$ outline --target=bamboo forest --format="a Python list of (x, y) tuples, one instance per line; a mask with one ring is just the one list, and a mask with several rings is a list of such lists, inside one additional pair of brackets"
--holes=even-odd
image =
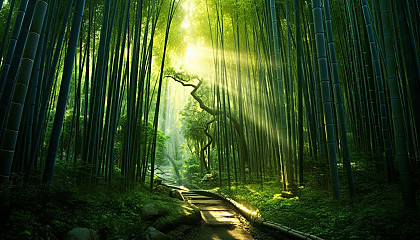
[(0, 239), (97, 240), (102, 239), (193, 240), (268, 239), (420, 239), (420, 217), (417, 205), (420, 198), (420, 0), (0, 0)]

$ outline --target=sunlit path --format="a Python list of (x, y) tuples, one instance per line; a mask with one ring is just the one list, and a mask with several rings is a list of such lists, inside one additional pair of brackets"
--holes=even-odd
[(192, 192), (186, 192), (182, 194), (187, 198), (190, 203), (195, 205), (200, 209), (204, 224), (194, 232), (186, 236), (185, 239), (195, 239), (199, 240), (203, 239), (221, 239), (225, 240), (240, 239), (254, 239), (246, 228), (246, 223), (243, 223), (238, 219), (238, 215), (235, 211), (220, 200), (219, 200)]

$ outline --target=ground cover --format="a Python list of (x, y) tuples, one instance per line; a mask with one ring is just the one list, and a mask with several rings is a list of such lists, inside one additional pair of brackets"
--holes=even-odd
[[(323, 183), (327, 181), (320, 175), (318, 169), (312, 166), (307, 166), (305, 170), (311, 172), (307, 176), (305, 186), (297, 188), (290, 198), (282, 194), (281, 184), (276, 181), (268, 181), (263, 184), (255, 183), (237, 187), (233, 184), (230, 192), (227, 187), (221, 188), (215, 188), (215, 190), (229, 195), (239, 202), (259, 212), (264, 219), (282, 224), (297, 230), (316, 235), (326, 239), (420, 239), (420, 220), (419, 215), (405, 210), (402, 203), (400, 186), (398, 182), (384, 183), (384, 178), (381, 174), (373, 173), (379, 169), (372, 164), (367, 164), (363, 161), (353, 165), (357, 195), (353, 200), (348, 197), (345, 179), (342, 180), (342, 199), (339, 203), (331, 197)], [(340, 167), (340, 175), (344, 176), (344, 170)], [(417, 202), (420, 198), (417, 193)]]

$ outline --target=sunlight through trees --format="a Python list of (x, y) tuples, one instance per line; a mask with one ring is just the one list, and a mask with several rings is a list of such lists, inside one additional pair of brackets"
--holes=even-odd
[(167, 163), (174, 169), (178, 178), (184, 175), (217, 179), (217, 186), (231, 188), (254, 182), (263, 190), (267, 182), (274, 181), (286, 192), (293, 194), (305, 187), (307, 176), (317, 170), (315, 177), (333, 199), (354, 199), (359, 192), (353, 169), (362, 161), (354, 157), (354, 153), (366, 155), (376, 174), (385, 177), (384, 182), (400, 181), (405, 208), (415, 209), (419, 162), (420, 112), (418, 97), (420, 73), (419, 60), (419, 1), (377, 0), (373, 1), (305, 0), (130, 0), (126, 1), (68, 0), (16, 0), (0, 2), (1, 63), (0, 84), (0, 184), (33, 184), (53, 182), (54, 167), (57, 162), (69, 162), (78, 172), (78, 183), (85, 186), (112, 185), (117, 173), (122, 176), (126, 187), (147, 183), (153, 191), (156, 170)]

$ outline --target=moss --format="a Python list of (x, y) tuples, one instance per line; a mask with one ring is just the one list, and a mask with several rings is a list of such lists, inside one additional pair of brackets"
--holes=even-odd
[[(287, 199), (281, 196), (282, 190), (279, 183), (274, 181), (265, 183), (262, 190), (260, 184), (250, 184), (237, 188), (233, 186), (230, 192), (227, 188), (219, 189), (219, 192), (227, 193), (237, 201), (257, 209), (266, 220), (277, 222), (297, 230), (318, 236), (327, 239), (417, 239), (420, 234), (420, 218), (418, 214), (408, 212), (403, 208), (399, 183), (389, 183), (380, 175), (372, 175), (373, 170), (368, 166), (359, 163), (354, 169), (356, 188), (358, 192), (357, 196), (352, 200), (348, 196), (345, 179), (342, 179), (342, 199), (340, 203), (331, 198), (325, 186), (318, 184), (318, 177), (316, 173), (309, 170), (306, 174), (306, 186), (293, 191), (295, 197)], [(340, 176), (345, 176), (343, 168)]]
[(156, 220), (153, 224), (155, 228), (163, 232), (168, 232), (174, 230), (180, 226), (185, 225), (196, 225), (200, 223), (201, 217), (199, 210), (190, 204), (175, 199), (175, 201), (173, 201), (169, 204), (162, 205), (160, 206), (165, 207), (168, 212), (168, 214)]
[[(1, 199), (0, 239), (41, 239), (56, 238), (61, 239), (70, 230), (75, 227), (86, 227), (96, 230), (101, 239), (116, 239), (141, 238), (146, 228), (153, 225), (166, 232), (170, 230), (176, 232), (178, 227), (183, 224), (194, 224), (198, 222), (195, 210), (185, 202), (165, 196), (153, 194), (140, 187), (127, 190), (123, 190), (117, 187), (89, 189), (82, 190), (70, 184), (71, 185), (53, 185), (49, 189), (30, 187), (26, 189), (11, 186), (2, 188), (0, 193)], [(148, 203), (154, 203), (161, 211), (162, 216), (155, 222), (148, 222), (141, 219), (141, 208)], [(187, 229), (185, 226), (180, 228)]]

